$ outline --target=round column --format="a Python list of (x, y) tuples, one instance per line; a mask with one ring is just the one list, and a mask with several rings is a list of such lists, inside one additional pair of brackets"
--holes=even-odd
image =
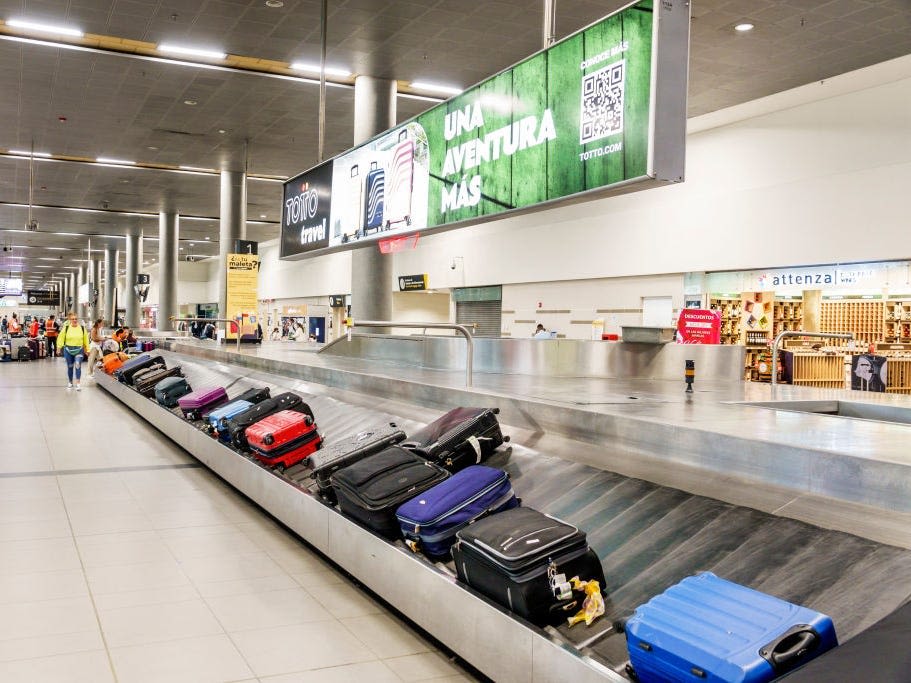
[(170, 319), (178, 315), (177, 294), (177, 280), (179, 225), (179, 214), (162, 212), (159, 216), (159, 287), (157, 330), (173, 330), (175, 326), (174, 321)]
[(125, 312), (125, 325), (135, 328), (139, 328), (140, 316), (139, 299), (135, 292), (136, 277), (139, 271), (141, 235), (126, 234), (126, 245), (125, 284), (123, 297)]
[(114, 294), (116, 289), (118, 269), (118, 254), (116, 248), (111, 247), (107, 247), (105, 251), (104, 272), (104, 290), (102, 313), (101, 315), (109, 326), (114, 326), (116, 312), (114, 309)]
[(221, 174), (220, 194), (218, 293), (218, 317), (223, 318), (227, 317), (226, 298), (227, 255), (233, 251), (235, 240), (246, 238), (246, 176), (245, 172), (223, 170)]

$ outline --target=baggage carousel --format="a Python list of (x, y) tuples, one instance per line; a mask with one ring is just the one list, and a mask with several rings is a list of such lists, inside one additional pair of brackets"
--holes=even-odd
[[(456, 582), (453, 567), (412, 554), (401, 542), (391, 543), (356, 525), (313, 493), (306, 468), (297, 467), (280, 476), (219, 443), (177, 415), (103, 375), (97, 383), (140, 415), (407, 617), (485, 675), (497, 681), (624, 681), (625, 639), (617, 626), (640, 604), (690, 574), (703, 570), (831, 615), (842, 643), (906, 602), (911, 594), (911, 551), (847, 533), (824, 528), (757, 509), (690, 493), (580, 462), (576, 452), (592, 447), (563, 438), (546, 438), (504, 423), (504, 433), (512, 435), (512, 445), (500, 449), (487, 464), (509, 471), (515, 491), (524, 503), (582, 528), (603, 564), (608, 613), (591, 626), (537, 629)], [(395, 422), (409, 434), (443, 412), (244, 368), (162, 351), (169, 365), (180, 364), (193, 386), (223, 385), (232, 396), (256, 385), (300, 393), (311, 406), (327, 444), (376, 423)], [(610, 460), (621, 460), (625, 454), (617, 447)]]

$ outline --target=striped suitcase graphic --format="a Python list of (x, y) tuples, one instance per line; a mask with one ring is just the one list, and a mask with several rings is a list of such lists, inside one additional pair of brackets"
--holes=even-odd
[(353, 164), (350, 169), (350, 179), (346, 184), (346, 190), (344, 200), (340, 205), (340, 215), (336, 222), (336, 232), (335, 237), (340, 239), (343, 244), (360, 238), (362, 234), (363, 222), (361, 214), (363, 207), (364, 181), (361, 177), (358, 164)]
[(385, 170), (379, 167), (378, 162), (373, 161), (371, 165), (371, 170), (367, 173), (366, 182), (364, 229), (365, 234), (370, 231), (376, 231), (382, 228), (384, 215), (385, 193)]
[(394, 224), (404, 222), (408, 227), (412, 223), (411, 212), (414, 171), (414, 158), (415, 146), (413, 141), (407, 138), (407, 131), (402, 131), (399, 143), (393, 151), (392, 163), (389, 175), (389, 184), (385, 199), (385, 225), (388, 230)]

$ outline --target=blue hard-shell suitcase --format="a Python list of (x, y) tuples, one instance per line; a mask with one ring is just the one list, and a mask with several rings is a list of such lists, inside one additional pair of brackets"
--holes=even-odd
[(385, 190), (385, 170), (378, 167), (377, 162), (371, 162), (371, 168), (366, 177), (365, 208), (365, 230), (377, 230), (382, 227), (384, 218)]
[(711, 683), (758, 683), (772, 680), (837, 646), (837, 640), (833, 622), (828, 616), (720, 578), (708, 571), (685, 579), (638, 608), (625, 626), (631, 665), (640, 683), (678, 683), (688, 681)]
[(436, 557), (448, 555), (456, 537), (456, 532), (486, 515), (517, 507), (519, 503), (513, 490), (507, 473), (497, 469), (480, 465), (472, 465), (399, 507), (396, 513), (406, 543), (412, 550)]
[(208, 423), (212, 430), (226, 430), (227, 425), (223, 421), (238, 414), (250, 408), (253, 404), (245, 400), (236, 400), (227, 404), (208, 413)]

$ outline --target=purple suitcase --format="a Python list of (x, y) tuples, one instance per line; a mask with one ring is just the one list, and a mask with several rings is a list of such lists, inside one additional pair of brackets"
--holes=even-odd
[(185, 418), (191, 421), (201, 419), (204, 414), (227, 402), (227, 393), (224, 387), (205, 387), (178, 398), (178, 404)]

